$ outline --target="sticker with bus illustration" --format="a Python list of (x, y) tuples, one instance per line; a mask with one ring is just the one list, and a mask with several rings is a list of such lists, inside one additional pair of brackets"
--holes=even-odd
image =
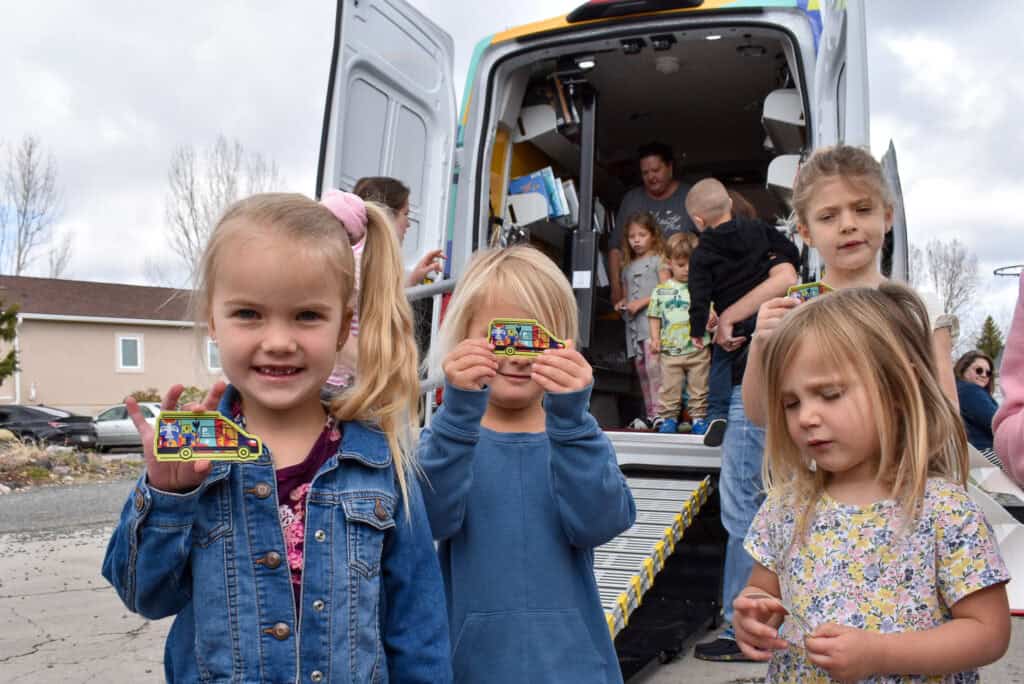
[(548, 349), (562, 349), (566, 347), (565, 342), (559, 339), (537, 321), (533, 319), (503, 319), (491, 319), (489, 326), (489, 340), (494, 346), (494, 353), (498, 355), (536, 357)]
[(819, 281), (793, 286), (787, 290), (787, 296), (805, 302), (819, 296), (833, 291), (833, 289), (823, 282)]
[(188, 461), (194, 459), (247, 462), (257, 459), (262, 451), (262, 443), (259, 437), (248, 434), (235, 423), (216, 411), (189, 412), (185, 411), (164, 411), (159, 415), (154, 440), (157, 461)]

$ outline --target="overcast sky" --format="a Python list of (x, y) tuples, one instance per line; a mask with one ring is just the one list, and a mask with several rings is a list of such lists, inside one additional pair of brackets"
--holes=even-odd
[[(166, 173), (173, 150), (183, 144), (206, 146), (222, 133), (277, 161), (288, 189), (312, 194), (332, 42), (335, 2), (323, 0), (298, 3), (228, 1), (160, 3), (4, 0), (0, 36), (0, 143), (14, 143), (26, 134), (37, 135), (58, 162), (66, 207), (58, 229), (73, 234), (74, 254), (66, 278), (146, 284), (146, 259), (172, 264), (174, 257), (164, 254)], [(1019, 169), (1024, 158), (1024, 128), (1018, 123), (1024, 106), (1024, 79), (1016, 49), (1024, 23), (1024, 6), (1014, 1), (957, 2), (869, 0), (868, 31), (873, 151), (880, 156), (891, 137), (896, 143), (912, 243), (958, 237), (977, 254), (980, 266), (978, 317), (991, 313), (1002, 324), (1008, 323), (1017, 289), (1014, 279), (992, 277), (993, 267), (1024, 262), (1024, 183)], [(525, 0), (503, 3), (456, 0), (414, 0), (421, 11), (452, 34), (456, 44), (455, 81), (461, 91), (471, 50), (480, 37), (511, 26), (565, 13), (580, 2)], [(43, 259), (34, 274), (45, 275)]]

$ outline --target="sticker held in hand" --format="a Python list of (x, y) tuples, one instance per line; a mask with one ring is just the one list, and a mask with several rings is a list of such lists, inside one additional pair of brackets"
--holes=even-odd
[(158, 461), (189, 461), (195, 459), (246, 462), (257, 460), (262, 451), (262, 443), (259, 437), (248, 434), (235, 423), (216, 411), (191, 412), (187, 411), (164, 411), (158, 416), (154, 441), (154, 452)]
[(819, 281), (814, 282), (792, 286), (787, 291), (787, 297), (795, 298), (803, 302), (813, 299), (821, 295), (829, 293), (834, 290), (823, 282)]
[(548, 349), (562, 349), (567, 348), (565, 342), (559, 339), (537, 321), (533, 319), (522, 319), (503, 318), (490, 320), (488, 339), (490, 343), (494, 345), (494, 354), (499, 355), (536, 357)]

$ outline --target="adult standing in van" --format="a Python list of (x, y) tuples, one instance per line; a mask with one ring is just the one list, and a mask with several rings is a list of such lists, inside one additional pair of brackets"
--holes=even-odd
[(654, 215), (661, 228), (663, 241), (673, 233), (684, 231), (694, 232), (693, 225), (685, 209), (685, 199), (690, 187), (674, 177), (673, 150), (669, 145), (659, 142), (653, 142), (642, 146), (637, 150), (643, 184), (628, 191), (622, 201), (616, 215), (616, 224), (609, 238), (609, 276), (612, 289), (612, 302), (619, 302), (623, 297), (621, 275), (623, 258), (622, 245), (626, 219), (633, 214), (648, 212)]

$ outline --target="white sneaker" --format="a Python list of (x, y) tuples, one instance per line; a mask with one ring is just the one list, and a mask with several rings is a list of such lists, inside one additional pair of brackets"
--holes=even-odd
[(626, 426), (630, 429), (637, 430), (642, 430), (646, 431), (650, 429), (650, 428), (646, 421), (642, 418), (637, 417)]

